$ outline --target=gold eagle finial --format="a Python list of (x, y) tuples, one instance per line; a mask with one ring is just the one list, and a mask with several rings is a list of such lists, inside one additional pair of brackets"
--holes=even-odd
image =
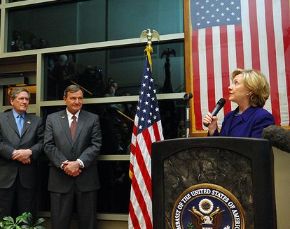
[(159, 33), (156, 30), (152, 29), (153, 30), (149, 29), (146, 29), (142, 31), (140, 37), (142, 39), (148, 38), (147, 39), (147, 44), (150, 45), (152, 44), (152, 41), (154, 38), (159, 41), (160, 39)]
[(147, 55), (151, 70), (152, 70), (152, 64), (151, 53), (153, 53), (153, 49), (151, 43), (152, 45), (152, 40), (155, 39), (159, 41), (160, 37), (158, 32), (156, 30), (146, 29), (141, 32), (140, 38), (143, 39), (147, 38), (147, 44), (145, 50), (144, 50), (146, 54)]

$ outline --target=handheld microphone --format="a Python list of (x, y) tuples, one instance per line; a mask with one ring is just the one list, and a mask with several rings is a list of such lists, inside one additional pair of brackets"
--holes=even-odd
[[(216, 105), (212, 112), (211, 111), (212, 116), (216, 116), (221, 109), (222, 109), (226, 102), (227, 101), (223, 98), (219, 99), (219, 100)], [(204, 123), (203, 122), (204, 126), (208, 127), (209, 123)]]

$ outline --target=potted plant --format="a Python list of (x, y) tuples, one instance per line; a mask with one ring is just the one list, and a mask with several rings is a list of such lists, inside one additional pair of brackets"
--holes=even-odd
[(44, 229), (46, 228), (42, 225), (45, 220), (43, 218), (39, 218), (35, 220), (33, 218), (32, 214), (28, 212), (25, 212), (23, 213), (15, 218), (15, 220), (13, 217), (9, 216), (4, 217), (0, 223), (0, 229)]

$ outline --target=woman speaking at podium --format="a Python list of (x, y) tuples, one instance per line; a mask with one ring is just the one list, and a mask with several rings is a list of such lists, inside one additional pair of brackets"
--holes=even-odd
[(264, 105), (269, 96), (269, 85), (265, 77), (262, 73), (255, 70), (250, 70), (236, 69), (231, 76), (232, 84), (228, 87), (229, 91), (229, 100), (233, 102), (237, 103), (238, 107), (234, 110), (225, 115), (220, 132), (218, 131), (217, 120), (217, 116), (213, 116), (212, 113), (208, 113), (203, 120), (204, 125), (208, 126), (208, 136), (220, 136), (243, 137), (248, 137), (261, 138), (263, 129), (270, 125), (274, 125), (274, 118), (268, 111), (263, 108)]

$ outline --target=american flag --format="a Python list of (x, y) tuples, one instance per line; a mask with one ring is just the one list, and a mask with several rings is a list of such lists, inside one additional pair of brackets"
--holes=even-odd
[(130, 169), (129, 171), (131, 179), (131, 188), (129, 208), (129, 213), (128, 228), (141, 229), (153, 229), (152, 216), (152, 196), (151, 173), (151, 146), (153, 142), (163, 140), (161, 121), (156, 94), (149, 62), (147, 55), (144, 69), (139, 98), (134, 124), (131, 142)]
[[(202, 119), (208, 111), (212, 111), (217, 101), (221, 98), (228, 98), (228, 87), (230, 83), (230, 73), (237, 68), (242, 68), (247, 69), (252, 68), (260, 71), (265, 74), (270, 85), (270, 97), (266, 103), (265, 108), (273, 114), (275, 119), (275, 124), (289, 126), (290, 104), (290, 16), (289, 0), (190, 0), (191, 29), (191, 40), (192, 74), (193, 80), (195, 127), (198, 131), (202, 129)], [(233, 109), (235, 105), (227, 102), (224, 108), (224, 113), (220, 112), (219, 116), (220, 123), (223, 119), (224, 114)]]

